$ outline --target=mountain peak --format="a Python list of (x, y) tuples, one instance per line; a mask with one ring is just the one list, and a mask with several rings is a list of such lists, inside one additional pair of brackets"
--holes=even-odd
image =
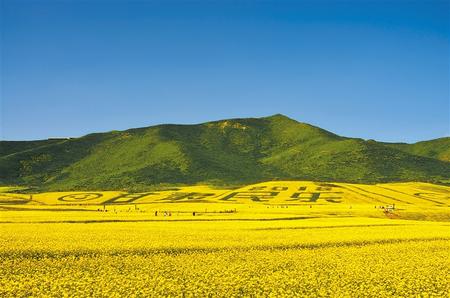
[(270, 116), (264, 118), (282, 118), (289, 119), (293, 120), (292, 119), (285, 115), (280, 113), (277, 113)]
[(286, 121), (286, 120), (298, 122), (298, 121), (287, 116), (283, 114), (279, 113), (275, 114), (270, 116), (264, 117), (263, 118), (271, 120), (282, 120)]

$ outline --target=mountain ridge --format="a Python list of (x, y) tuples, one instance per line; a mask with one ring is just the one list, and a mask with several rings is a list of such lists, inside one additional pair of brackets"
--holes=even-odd
[(280, 114), (258, 118), (236, 118), (213, 121), (197, 124), (162, 124), (146, 127), (99, 133), (93, 133), (77, 138), (41, 141), (0, 141), (0, 184), (33, 185), (46, 190), (103, 189), (132, 189), (139, 190), (164, 185), (205, 183), (209, 184), (234, 185), (276, 179), (293, 179), (371, 183), (393, 181), (419, 181), (439, 183), (448, 183), (450, 179), (450, 165), (449, 158), (450, 138), (443, 138), (410, 144), (400, 143), (387, 143), (340, 136), (316, 126), (300, 122)]

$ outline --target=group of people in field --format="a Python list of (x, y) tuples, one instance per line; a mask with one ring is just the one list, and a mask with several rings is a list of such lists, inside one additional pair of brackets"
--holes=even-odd
[[(170, 211), (163, 211), (162, 213), (164, 217), (168, 216), (172, 216), (172, 212)], [(158, 216), (158, 211), (155, 211), (155, 216)]]
[(376, 208), (383, 209), (385, 212), (386, 210), (391, 211), (395, 210), (395, 204), (391, 204), (393, 205), (381, 206), (375, 206), (375, 210)]
[[(163, 211), (162, 213), (164, 217), (168, 216), (172, 216), (172, 212), (170, 211)], [(154, 215), (157, 216), (158, 216), (159, 212), (157, 211), (155, 211)], [(196, 212), (195, 211), (191, 213), (193, 214), (191, 215), (196, 216)]]
[(377, 209), (377, 208), (382, 210), (384, 214), (389, 215), (387, 216), (395, 215), (394, 212), (396, 209), (395, 204), (391, 204), (393, 205), (381, 206), (375, 206), (375, 209)]

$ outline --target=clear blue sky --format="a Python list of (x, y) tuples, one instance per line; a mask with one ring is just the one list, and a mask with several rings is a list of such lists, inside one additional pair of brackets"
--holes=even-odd
[(18, 140), (65, 136), (79, 136), (92, 132), (117, 130), (163, 123), (194, 123), (236, 117), (257, 117), (280, 113), (343, 135), (387, 141), (411, 142), (450, 135), (449, 1), (361, 1), (169, 1), (117, 1), (103, 0), (77, 1), (1, 0), (1, 140)]

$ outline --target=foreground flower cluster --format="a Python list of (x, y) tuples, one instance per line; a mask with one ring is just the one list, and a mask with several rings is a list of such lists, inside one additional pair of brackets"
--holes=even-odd
[(280, 297), (409, 297), (413, 296), (434, 297), (447, 297), (449, 292), (450, 263), (449, 259), (450, 239), (447, 223), (355, 218), (319, 218), (315, 219), (279, 221), (159, 222), (31, 223), (0, 223), (0, 297), (40, 297), (44, 296), (63, 297), (154, 297), (159, 296), (190, 297), (224, 297), (257, 296)]

